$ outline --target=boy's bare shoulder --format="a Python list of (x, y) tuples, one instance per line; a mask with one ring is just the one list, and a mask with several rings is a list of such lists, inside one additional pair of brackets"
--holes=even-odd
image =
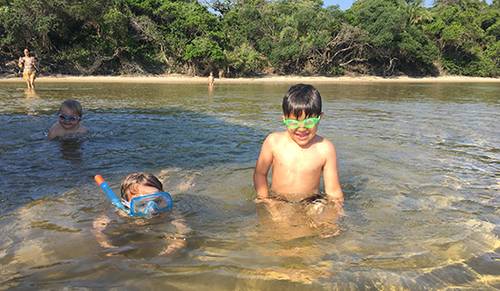
[(63, 130), (59, 123), (57, 122), (56, 122), (50, 127), (49, 132), (50, 133), (57, 133)]
[(273, 144), (279, 143), (281, 141), (285, 138), (286, 138), (286, 132), (271, 132), (266, 138), (266, 142)]
[(317, 137), (319, 138), (317, 145), (318, 147), (323, 153), (328, 154), (334, 152), (335, 152), (335, 147), (333, 143), (329, 140), (328, 139), (318, 135)]
[(82, 125), (81, 125), (78, 130), (78, 133), (88, 133), (89, 131), (90, 130), (86, 127)]
[(60, 136), (61, 133), (59, 132), (61, 131), (60, 127), (58, 123), (54, 123), (49, 130), (47, 136), (49, 140), (51, 140), (59, 136)]

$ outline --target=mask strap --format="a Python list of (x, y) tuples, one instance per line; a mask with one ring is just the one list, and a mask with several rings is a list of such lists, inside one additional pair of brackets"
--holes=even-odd
[(123, 206), (124, 206), (128, 209), (130, 209), (130, 202), (127, 201), (123, 199), (120, 199)]

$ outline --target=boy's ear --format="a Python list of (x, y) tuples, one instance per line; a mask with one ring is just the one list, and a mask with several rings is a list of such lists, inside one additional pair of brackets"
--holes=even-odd
[(320, 118), (323, 118), (324, 114), (324, 112), (321, 112), (320, 114)]

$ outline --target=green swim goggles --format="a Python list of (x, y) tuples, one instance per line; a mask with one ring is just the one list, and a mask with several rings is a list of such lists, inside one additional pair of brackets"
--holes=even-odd
[(301, 121), (299, 121), (295, 119), (284, 119), (283, 122), (287, 127), (289, 129), (295, 129), (299, 128), (302, 123), (302, 127), (309, 129), (313, 128), (315, 126), (319, 123), (321, 117), (319, 116), (317, 117), (313, 117), (307, 118)]

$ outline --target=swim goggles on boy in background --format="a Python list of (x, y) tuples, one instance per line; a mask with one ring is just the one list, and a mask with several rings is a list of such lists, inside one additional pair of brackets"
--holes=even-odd
[(319, 116), (317, 117), (313, 117), (307, 118), (301, 121), (299, 121), (295, 119), (284, 119), (283, 122), (289, 129), (298, 129), (301, 123), (304, 128), (310, 129), (317, 125), (319, 122), (321, 117)]
[(59, 117), (59, 119), (65, 122), (70, 122), (79, 121), (81, 118), (79, 116), (75, 116), (71, 115), (60, 114)]
[(118, 198), (101, 175), (96, 175), (95, 178), (96, 183), (100, 186), (102, 190), (115, 207), (121, 210), (131, 217), (144, 217), (149, 218), (155, 215), (171, 210), (173, 206), (173, 201), (169, 193), (165, 192), (160, 192), (134, 197), (128, 202)]

